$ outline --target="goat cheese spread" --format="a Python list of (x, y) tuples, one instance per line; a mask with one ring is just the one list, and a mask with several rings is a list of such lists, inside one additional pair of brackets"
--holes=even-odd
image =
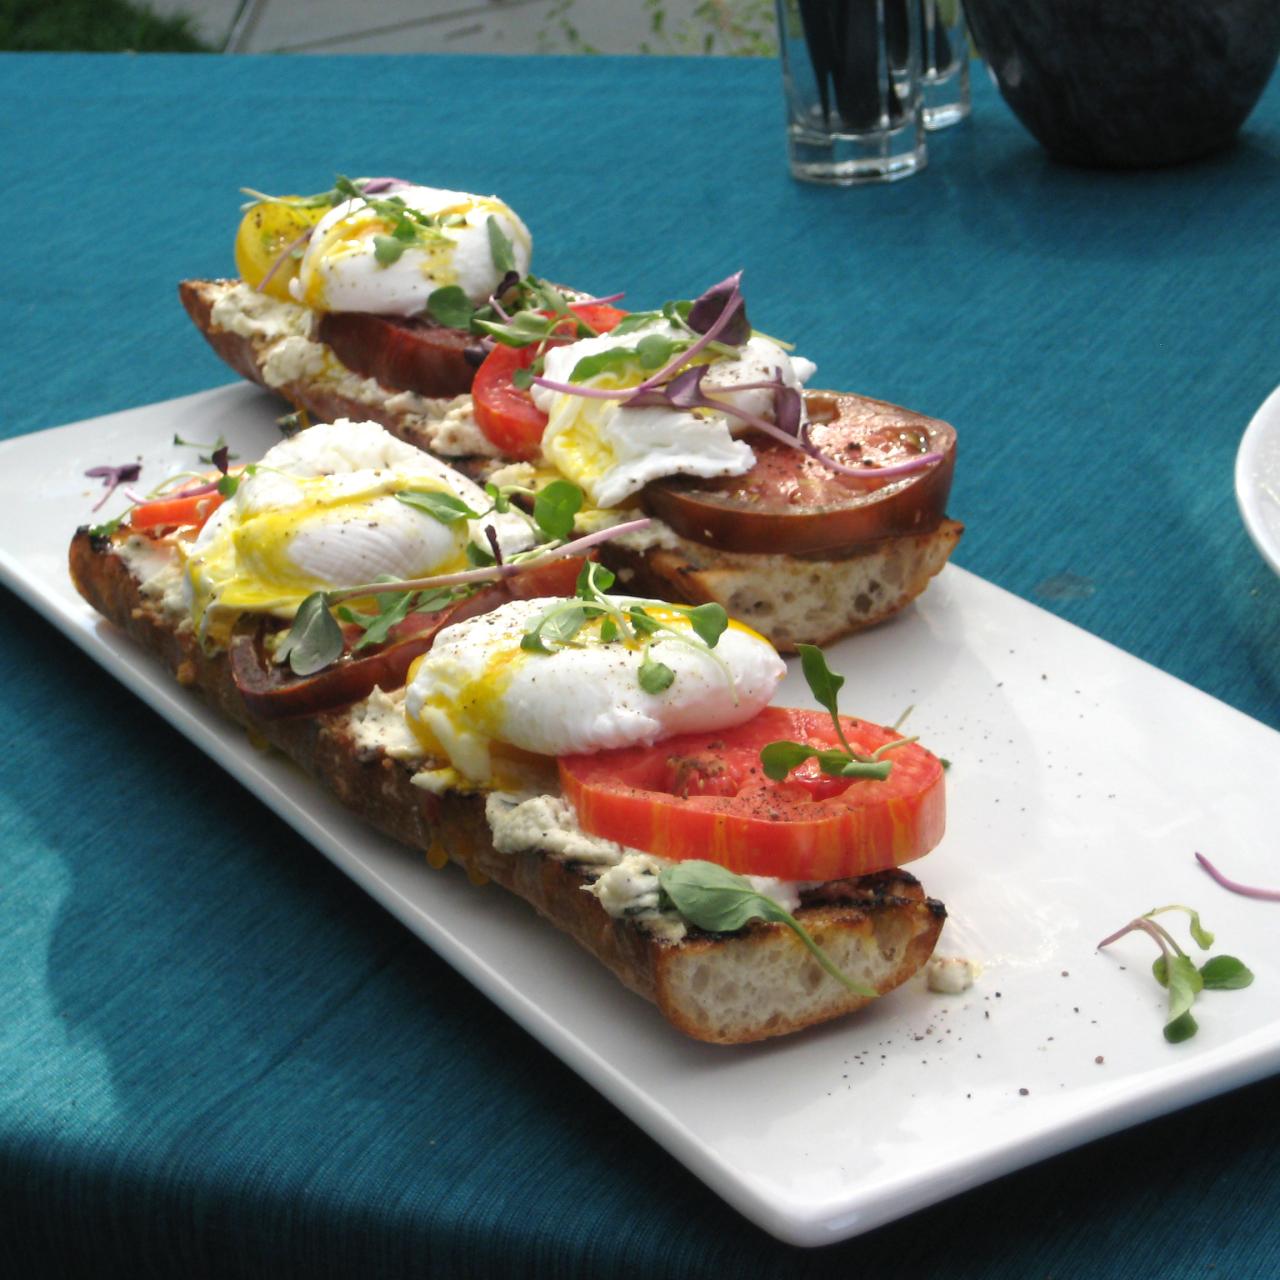
[(181, 619), (179, 626), (190, 627), (191, 621), (185, 598), (180, 558), (171, 544), (158, 542), (140, 535), (133, 535), (118, 545), (117, 551), (132, 575), (139, 582), (139, 591), (142, 596), (157, 605), (164, 614)]
[(926, 977), (928, 989), (935, 992), (946, 994), (959, 994), (972, 987), (975, 977), (975, 967), (972, 961), (964, 957), (952, 956), (935, 956), (930, 959), (926, 971)]
[[(486, 816), (497, 852), (512, 854), (534, 849), (578, 866), (591, 881), (584, 889), (594, 895), (612, 918), (627, 918), (666, 942), (679, 942), (687, 933), (686, 923), (674, 908), (661, 902), (658, 877), (670, 861), (583, 832), (571, 805), (563, 797), (544, 795), (530, 797), (493, 791), (486, 800)], [(802, 884), (765, 877), (746, 876), (752, 886), (790, 912), (799, 907)]]

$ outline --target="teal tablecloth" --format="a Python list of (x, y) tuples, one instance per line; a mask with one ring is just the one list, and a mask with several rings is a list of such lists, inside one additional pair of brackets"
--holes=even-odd
[[(758, 325), (799, 339), (827, 385), (867, 391), (955, 421), (963, 439), (952, 511), (969, 523), (959, 562), (1277, 727), (1280, 723), (1280, 585), (1248, 543), (1235, 511), (1231, 465), (1242, 428), (1280, 377), (1280, 85), (1273, 85), (1231, 154), (1165, 173), (1088, 173), (1051, 165), (982, 83), (971, 123), (935, 139), (927, 173), (892, 187), (840, 192), (799, 187), (785, 175), (777, 68), (770, 62), (656, 59), (276, 59), (8, 56), (0, 57), (4, 173), (0, 422), (10, 435), (207, 388), (229, 379), (178, 312), (175, 280), (229, 272), (240, 185), (288, 192), (324, 187), (334, 172), (399, 173), (468, 190), (499, 190), (533, 224), (541, 273), (640, 300), (687, 294), (741, 266)], [(152, 715), (10, 596), (0, 686), (7, 748), (0, 756), (0, 1273), (198, 1276), (608, 1275), (1269, 1276), (1280, 1273), (1280, 1086), (1271, 1080), (1031, 1169), (845, 1245), (810, 1254), (775, 1243), (738, 1217)]]

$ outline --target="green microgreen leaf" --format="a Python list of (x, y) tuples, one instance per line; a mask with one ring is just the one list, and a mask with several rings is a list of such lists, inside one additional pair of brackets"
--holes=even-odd
[(715, 648), (719, 639), (728, 626), (728, 615), (722, 605), (715, 603), (707, 603), (689, 610), (688, 617), (693, 630), (709, 648)]
[(578, 576), (575, 593), (578, 597), (593, 601), (600, 593), (607, 592), (614, 584), (616, 580), (615, 575), (606, 567), (597, 562), (588, 560), (584, 564)]
[(647, 653), (637, 673), (639, 686), (644, 692), (652, 694), (661, 693), (671, 686), (675, 679), (675, 672), (663, 662), (652, 659)]
[(638, 635), (651, 636), (660, 631), (660, 624), (647, 613), (643, 606), (633, 605), (627, 611), (627, 617)]
[(582, 507), (584, 495), (579, 487), (566, 480), (555, 480), (538, 491), (534, 501), (533, 518), (539, 529), (551, 539), (559, 540), (567, 538), (572, 534), (575, 516)]
[(298, 608), (290, 628), (275, 650), (276, 660), (283, 663), (286, 659), (295, 675), (306, 676), (318, 672), (341, 657), (344, 645), (341, 628), (330, 611), (326, 594), (320, 590), (306, 597)]
[(1237, 957), (1224, 955), (1211, 958), (1199, 969), (1167, 930), (1151, 918), (1166, 911), (1184, 911), (1190, 918), (1190, 930), (1198, 945), (1205, 948), (1213, 942), (1213, 935), (1204, 929), (1195, 910), (1178, 904), (1153, 909), (1134, 919), (1098, 944), (1104, 948), (1130, 932), (1147, 933), (1160, 948), (1161, 954), (1152, 964), (1153, 977), (1169, 992), (1169, 1015), (1164, 1028), (1164, 1037), (1171, 1043), (1181, 1042), (1196, 1034), (1198, 1026), (1190, 1011), (1198, 995), (1204, 990), (1232, 990), (1250, 986), (1254, 976)]
[(434, 290), (427, 299), (427, 310), (429, 315), (440, 324), (449, 328), (469, 331), (475, 310), (465, 292), (458, 285), (450, 285)]
[(1252, 984), (1254, 977), (1253, 973), (1236, 957), (1224, 954), (1210, 958), (1200, 969), (1204, 990), (1227, 990), (1242, 989)]
[(635, 364), (646, 370), (660, 368), (679, 352), (689, 348), (692, 339), (659, 334), (650, 334), (641, 339), (636, 347), (612, 347), (579, 359), (568, 377), (571, 383), (584, 383), (606, 372), (623, 377)]
[(221, 495), (228, 498), (233, 496), (236, 492), (240, 482), (239, 477), (228, 474), (224, 474), (219, 480), (217, 484), (217, 492)]
[(1198, 1025), (1191, 1013), (1187, 1011), (1178, 1017), (1171, 1020), (1164, 1026), (1163, 1033), (1165, 1039), (1170, 1043), (1180, 1043), (1194, 1036), (1198, 1030)]
[(422, 512), (447, 525), (455, 524), (464, 520), (478, 518), (479, 514), (463, 501), (451, 493), (441, 490), (410, 491), (397, 492), (396, 498), (406, 505)]
[(843, 677), (829, 670), (822, 650), (816, 646), (799, 643), (796, 647), (801, 659), (802, 671), (813, 696), (833, 718), (838, 720), (838, 694), (845, 681)]
[(494, 215), (490, 215), (486, 223), (492, 263), (498, 273), (504, 275), (517, 270), (513, 245), (510, 239), (506, 236)]
[(631, 312), (621, 320), (611, 331), (614, 336), (625, 336), (636, 331), (647, 327), (662, 318), (662, 313), (657, 311)]
[(510, 322), (501, 322), (475, 317), (472, 328), (506, 345), (517, 347), (523, 347), (543, 342), (550, 334), (557, 320), (539, 314), (535, 311), (519, 311), (512, 316)]
[(413, 601), (413, 592), (383, 593), (375, 597), (379, 612), (371, 617), (364, 615), (360, 617), (351, 616), (353, 611), (340, 607), (339, 614), (345, 621), (356, 621), (365, 628), (363, 636), (353, 647), (353, 652), (377, 644), (385, 643), (392, 628), (402, 621), (410, 612)]
[(519, 367), (512, 371), (512, 385), (521, 390), (529, 390), (533, 385), (533, 380), (535, 376), (535, 370), (531, 367)]
[(492, 502), (494, 511), (499, 514), (507, 514), (511, 509), (510, 501), (500, 488), (492, 482), (487, 482), (484, 487), (485, 492)]
[(129, 511), (126, 511), (119, 516), (88, 527), (88, 533), (91, 538), (98, 539), (109, 537), (119, 529)]
[(496, 562), (495, 557), (489, 552), (470, 540), (466, 545), (465, 552), (468, 562), (475, 567), (492, 567)]
[(1203, 927), (1199, 913), (1192, 908), (1178, 904), (1172, 904), (1151, 910), (1143, 917), (1149, 919), (1157, 915), (1172, 911), (1183, 911), (1189, 916), (1189, 931), (1193, 939), (1202, 950), (1207, 950), (1212, 947), (1214, 940), (1214, 934)]
[(1198, 993), (1203, 989), (1204, 983), (1201, 974), (1188, 956), (1173, 956), (1166, 966), (1167, 986), (1169, 993), (1169, 1021), (1175, 1021), (1190, 1010)]
[(875, 990), (850, 978), (839, 970), (827, 954), (813, 939), (803, 925), (775, 901), (757, 890), (744, 878), (715, 863), (698, 860), (688, 860), (669, 865), (660, 873), (659, 882), (665, 896), (680, 914), (696, 927), (711, 932), (736, 932), (755, 919), (782, 924), (791, 929), (825, 971), (849, 990), (863, 997), (875, 997)]
[(619, 633), (617, 625), (612, 617), (607, 616), (602, 619), (600, 630), (600, 637), (602, 642), (606, 644), (611, 643), (617, 639)]
[(379, 265), (388, 266), (398, 261), (408, 246), (405, 240), (395, 236), (378, 235), (374, 236), (374, 256)]

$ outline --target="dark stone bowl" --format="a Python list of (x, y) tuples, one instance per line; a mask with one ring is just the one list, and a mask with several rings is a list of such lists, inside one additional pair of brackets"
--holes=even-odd
[(1021, 122), (1054, 158), (1087, 166), (1148, 167), (1188, 161), (1230, 144), (1265, 87), (1280, 53), (1280, 0), (963, 0), (971, 32), (1005, 99)]

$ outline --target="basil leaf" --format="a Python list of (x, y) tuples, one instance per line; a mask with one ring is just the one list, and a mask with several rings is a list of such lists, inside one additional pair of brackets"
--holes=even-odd
[(709, 648), (715, 648), (719, 639), (728, 626), (728, 615), (724, 608), (716, 603), (707, 603), (690, 610), (688, 616), (693, 630)]
[(1212, 958), (1199, 969), (1205, 990), (1228, 990), (1241, 989), (1250, 985), (1254, 979), (1253, 973), (1237, 958), (1229, 955), (1220, 955)]
[(675, 672), (663, 663), (646, 657), (638, 671), (638, 682), (644, 692), (652, 694), (661, 693), (671, 686), (675, 679)]
[(798, 644), (796, 648), (801, 657), (802, 671), (813, 696), (834, 718), (838, 716), (837, 704), (838, 692), (845, 682), (843, 677), (830, 671), (821, 648), (807, 644)]
[(516, 270), (514, 250), (511, 240), (506, 236), (494, 215), (490, 215), (486, 223), (492, 263), (497, 271), (502, 274)]
[(574, 526), (574, 518), (583, 505), (583, 491), (577, 486), (566, 480), (555, 480), (539, 491), (535, 498), (533, 512), (534, 521), (549, 538), (558, 540), (570, 537)]
[(374, 239), (374, 255), (377, 262), (384, 266), (389, 266), (395, 262), (401, 257), (407, 246), (406, 242), (393, 236), (377, 235)]
[(1189, 1010), (1176, 1018), (1170, 1020), (1165, 1026), (1163, 1032), (1165, 1039), (1170, 1043), (1180, 1043), (1194, 1036), (1198, 1030), (1198, 1025)]
[(426, 490), (428, 491), (405, 491), (396, 494), (397, 499), (409, 507), (423, 512), (448, 526), (467, 519), (478, 518), (479, 514), (454, 495), (446, 491)]
[(665, 868), (659, 878), (661, 889), (678, 912), (698, 928), (713, 932), (735, 932), (755, 919), (783, 924), (792, 930), (825, 971), (852, 992), (865, 997), (874, 997), (878, 993), (843, 974), (794, 917), (772, 899), (754, 889), (748, 880), (717, 864), (698, 860), (676, 862)]
[(296, 675), (305, 676), (318, 672), (341, 657), (344, 646), (342, 631), (329, 609), (325, 593), (317, 591), (306, 597), (296, 612), (292, 625), (274, 654), (279, 662), (288, 661), (291, 669)]
[(434, 290), (427, 299), (427, 311), (432, 318), (445, 327), (469, 331), (474, 312), (471, 302), (464, 291), (457, 285), (451, 285)]

